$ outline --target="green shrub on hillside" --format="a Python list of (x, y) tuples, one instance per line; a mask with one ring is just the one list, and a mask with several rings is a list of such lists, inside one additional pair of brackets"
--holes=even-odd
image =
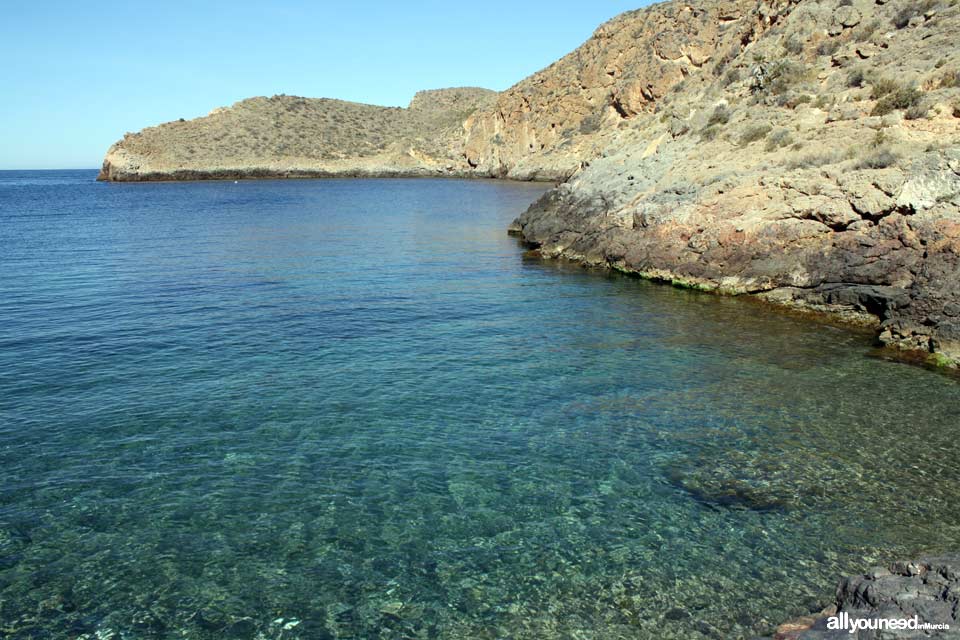
[(877, 77), (871, 80), (872, 85), (871, 98), (876, 100), (901, 88), (901, 86), (895, 80), (884, 77)]
[(842, 154), (834, 151), (809, 154), (801, 157), (793, 158), (785, 163), (785, 167), (789, 170), (794, 169), (809, 168), (822, 166), (841, 162), (844, 158)]
[(762, 125), (752, 125), (746, 128), (741, 136), (740, 141), (741, 146), (745, 146), (751, 143), (765, 138), (772, 128), (768, 125), (764, 124)]
[(870, 40), (874, 34), (881, 26), (879, 21), (875, 19), (869, 22), (862, 24), (854, 33), (854, 39), (857, 41), (862, 42)]
[(787, 54), (796, 55), (803, 53), (804, 49), (804, 42), (794, 36), (792, 36), (783, 43), (784, 50)]
[(882, 147), (871, 150), (866, 155), (861, 158), (855, 166), (856, 169), (883, 169), (895, 165), (899, 159), (898, 155), (887, 148)]
[(806, 67), (801, 64), (789, 61), (781, 61), (772, 68), (768, 76), (769, 92), (774, 95), (784, 93), (796, 84), (803, 81), (807, 73)]
[(922, 16), (928, 11), (932, 9), (938, 4), (937, 0), (924, 0), (920, 1), (908, 0), (900, 10), (896, 12), (892, 20), (893, 25), (898, 29), (902, 29), (908, 26), (911, 19), (918, 16)]
[(700, 132), (700, 137), (702, 141), (712, 141), (719, 135), (720, 127), (716, 125), (712, 125), (704, 128)]
[(883, 96), (877, 103), (871, 113), (871, 115), (878, 116), (883, 116), (896, 110), (907, 109), (919, 105), (923, 97), (923, 93), (914, 87), (907, 87), (895, 90)]
[(835, 39), (831, 39), (821, 42), (817, 49), (817, 54), (820, 56), (829, 56), (834, 54), (840, 47), (840, 42)]
[(921, 101), (921, 102), (908, 108), (905, 112), (904, 116), (906, 120), (917, 120), (926, 118), (929, 112), (930, 107), (925, 103)]
[(724, 105), (718, 105), (711, 114), (706, 123), (707, 128), (717, 125), (724, 125), (728, 123), (732, 115), (732, 113), (728, 107)]
[(769, 152), (779, 148), (787, 146), (793, 143), (793, 138), (788, 129), (781, 128), (773, 132), (767, 139), (765, 146), (765, 150)]
[(819, 95), (814, 103), (814, 106), (819, 109), (826, 109), (830, 107), (834, 104), (836, 100), (834, 96), (823, 95)]
[(724, 81), (723, 82), (724, 86), (728, 86), (738, 81), (742, 78), (739, 70), (735, 68), (728, 70), (724, 77)]

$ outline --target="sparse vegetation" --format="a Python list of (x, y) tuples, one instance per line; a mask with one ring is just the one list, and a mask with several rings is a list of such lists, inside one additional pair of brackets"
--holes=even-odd
[(940, 88), (951, 88), (960, 87), (960, 71), (954, 70), (948, 70), (941, 76), (939, 84)]
[(725, 87), (737, 82), (741, 79), (741, 75), (739, 69), (734, 68), (728, 70), (724, 76), (723, 84)]
[(599, 130), (602, 117), (602, 112), (596, 111), (582, 120), (579, 126), (579, 130), (580, 134), (585, 135), (593, 133)]
[(886, 94), (878, 100), (870, 115), (882, 116), (901, 109), (906, 110), (918, 106), (923, 98), (923, 93), (914, 87), (900, 87)]
[(871, 149), (859, 160), (855, 166), (856, 169), (880, 169), (887, 168), (896, 164), (899, 158), (897, 154), (885, 147)]
[(892, 24), (898, 29), (902, 29), (906, 27), (915, 14), (913, 8), (909, 6), (905, 6), (895, 14), (892, 20)]
[(852, 70), (847, 74), (846, 83), (849, 88), (860, 88), (864, 86), (865, 80), (865, 75), (863, 70), (858, 68)]
[(902, 29), (908, 26), (911, 20), (915, 17), (922, 16), (928, 11), (932, 9), (938, 4), (937, 0), (922, 0), (919, 2), (912, 0), (908, 0), (894, 16), (892, 22), (897, 29)]
[(789, 130), (781, 128), (770, 134), (765, 145), (765, 151), (770, 152), (782, 147), (788, 146), (794, 142)]
[(808, 154), (804, 156), (794, 158), (785, 163), (785, 167), (789, 170), (808, 168), (823, 166), (840, 162), (844, 159), (843, 155), (833, 150), (828, 152), (823, 152)]
[(808, 74), (808, 69), (803, 64), (788, 60), (784, 60), (777, 63), (770, 67), (766, 74), (764, 85), (757, 90), (763, 90), (772, 95), (780, 95), (786, 92), (796, 85), (805, 80)]
[(769, 125), (763, 124), (761, 125), (752, 125), (747, 127), (742, 134), (740, 140), (741, 146), (745, 146), (751, 143), (765, 138), (772, 128)]
[(706, 127), (700, 131), (700, 136), (701, 140), (706, 141), (712, 141), (719, 135), (720, 127), (716, 125)]
[(713, 68), (713, 74), (717, 77), (722, 75), (726, 67), (732, 60), (736, 58), (739, 53), (739, 49), (737, 47), (733, 47), (717, 59), (717, 60)]
[(929, 105), (921, 101), (921, 102), (908, 108), (905, 112), (904, 116), (906, 120), (917, 120), (926, 118), (929, 112)]
[(791, 109), (795, 109), (799, 105), (813, 102), (813, 98), (809, 94), (789, 92), (774, 97), (772, 103), (777, 106)]
[(706, 123), (706, 128), (718, 125), (724, 125), (728, 123), (732, 115), (732, 113), (726, 105), (717, 105), (709, 117)]
[(297, 158), (308, 162), (347, 158), (366, 158), (378, 155), (398, 142), (438, 158), (448, 153), (449, 142), (462, 135), (462, 119), (478, 105), (490, 104), (495, 98), (494, 92), (477, 89), (455, 89), (421, 94), (410, 109), (374, 106), (329, 99), (312, 99), (283, 95), (247, 99), (227, 108), (219, 109), (209, 116), (148, 129), (124, 142), (128, 150), (150, 155), (162, 163), (177, 166), (186, 161), (192, 166), (221, 167), (228, 166), (248, 166), (262, 160)]
[(820, 56), (829, 56), (834, 54), (840, 47), (840, 42), (835, 39), (828, 39), (830, 40), (825, 40), (818, 45), (817, 50), (817, 54)]
[(863, 24), (854, 32), (854, 39), (857, 41), (862, 42), (870, 40), (875, 33), (880, 27), (880, 22), (877, 20), (873, 20)]
[(785, 53), (792, 55), (798, 55), (804, 52), (804, 42), (795, 36), (792, 36), (784, 41), (783, 45)]
[(871, 82), (872, 86), (871, 98), (875, 100), (880, 98), (894, 91), (898, 90), (900, 86), (895, 80), (881, 76), (879, 77), (873, 78)]
[(819, 95), (814, 103), (814, 106), (819, 109), (826, 109), (832, 106), (835, 102), (835, 98), (827, 95), (822, 94)]

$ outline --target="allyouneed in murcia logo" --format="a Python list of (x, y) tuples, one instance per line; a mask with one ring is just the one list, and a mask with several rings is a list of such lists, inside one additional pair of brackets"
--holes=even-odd
[(846, 630), (851, 634), (864, 630), (921, 630), (934, 631), (949, 630), (949, 625), (945, 623), (936, 623), (920, 622), (917, 615), (910, 618), (851, 618), (847, 612), (842, 612), (837, 615), (828, 617), (826, 627), (830, 630)]

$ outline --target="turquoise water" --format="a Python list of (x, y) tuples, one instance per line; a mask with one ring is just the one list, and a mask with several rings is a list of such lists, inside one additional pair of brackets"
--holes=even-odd
[(0, 638), (746, 638), (830, 600), (837, 576), (894, 557), (958, 547), (960, 540), (960, 386), (943, 375), (871, 357), (870, 336), (770, 313), (752, 304), (529, 260), (503, 230), (545, 187), (489, 181), (384, 180), (98, 185), (92, 172), (0, 173)]

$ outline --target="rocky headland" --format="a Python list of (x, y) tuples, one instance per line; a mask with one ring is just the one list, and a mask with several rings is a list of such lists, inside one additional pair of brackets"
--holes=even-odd
[[(605, 76), (608, 89), (585, 124), (599, 127), (593, 138), (599, 152), (583, 159), (570, 177), (520, 216), (511, 230), (545, 256), (604, 266), (679, 285), (734, 294), (752, 294), (777, 303), (827, 312), (875, 326), (881, 342), (924, 353), (936, 363), (960, 359), (960, 47), (955, 35), (960, 27), (960, 6), (950, 1), (899, 2), (868, 0), (765, 0), (761, 2), (668, 3), (619, 17), (602, 27), (576, 55), (599, 63), (582, 65), (587, 78), (573, 89)], [(529, 92), (533, 112), (544, 113), (545, 77), (510, 90)], [(500, 154), (493, 162), (508, 163), (510, 176), (533, 161)], [(521, 113), (512, 130), (543, 132)], [(601, 61), (587, 52), (607, 47), (617, 52)]]
[(918, 352), (939, 365), (960, 361), (960, 15), (958, 0), (707, 0), (696, 4), (674, 0), (620, 15), (599, 28), (583, 46), (502, 93), (470, 88), (420, 92), (405, 109), (285, 96), (252, 98), (194, 120), (179, 120), (127, 135), (108, 150), (99, 179), (120, 181), (273, 177), (408, 176), (493, 177), (560, 182), (518, 218), (511, 231), (547, 258), (562, 258), (704, 290), (757, 296), (774, 303), (825, 312), (876, 327), (880, 342)]
[(464, 157), (463, 121), (473, 112), (494, 102), (497, 93), (481, 88), (456, 88), (417, 92), (407, 108), (384, 107), (323, 98), (307, 98), (283, 95), (245, 99), (229, 107), (219, 108), (200, 118), (174, 121), (127, 135), (109, 148), (100, 173), (100, 180), (123, 181), (374, 176), (468, 175), (472, 172)]

